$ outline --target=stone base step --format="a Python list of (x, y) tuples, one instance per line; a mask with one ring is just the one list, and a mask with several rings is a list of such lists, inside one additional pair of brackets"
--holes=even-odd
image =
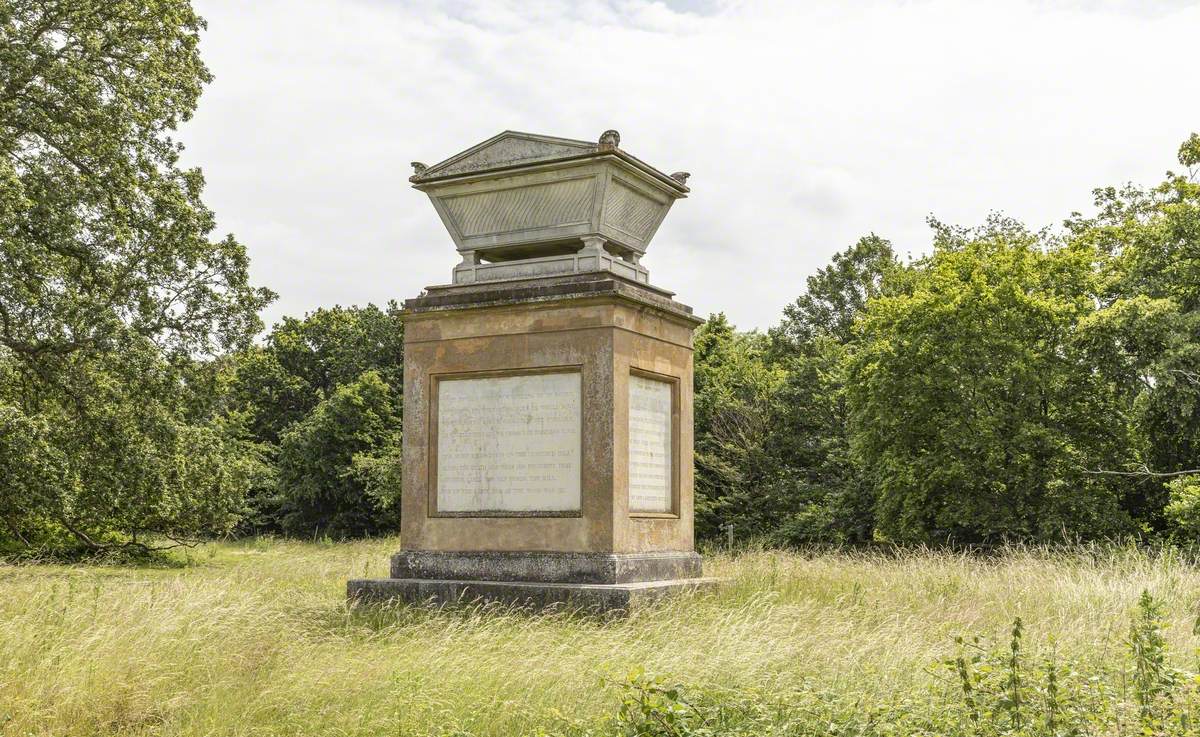
[(425, 579), (474, 581), (572, 583), (589, 584), (616, 584), (701, 578), (703, 571), (701, 556), (691, 551), (664, 551), (640, 553), (491, 552), (424, 551), (399, 551), (391, 557), (390, 577), (394, 579)]
[(389, 579), (358, 579), (347, 582), (347, 594), (352, 600), (380, 602), (395, 601), (417, 604), (444, 604), (494, 602), (537, 610), (552, 608), (607, 614), (629, 613), (636, 606), (671, 594), (711, 589), (720, 581), (715, 578), (694, 578), (611, 584), (594, 584), (393, 578)]

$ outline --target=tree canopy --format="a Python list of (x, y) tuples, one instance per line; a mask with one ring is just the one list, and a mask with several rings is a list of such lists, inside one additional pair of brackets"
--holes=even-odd
[[(1094, 215), (1071, 214), (1061, 229), (1036, 232), (998, 214), (977, 228), (952, 227), (931, 219), (933, 237), (929, 255), (901, 264), (886, 241), (872, 234), (860, 240), (811, 277), (761, 352), (742, 350), (731, 372), (730, 350), (714, 351), (709, 345), (757, 345), (762, 336), (734, 332), (722, 318), (705, 326), (697, 336), (697, 508), (712, 516), (697, 530), (713, 537), (718, 525), (732, 523), (748, 534), (782, 542), (865, 542), (988, 544), (1008, 540), (1062, 540), (1129, 535), (1194, 536), (1199, 524), (1200, 449), (1200, 137), (1193, 135), (1179, 149), (1183, 173), (1170, 172), (1159, 186), (1097, 189)], [(737, 437), (755, 452), (740, 452), (707, 423), (729, 411), (757, 417), (738, 426), (762, 429)], [(731, 391), (759, 375), (778, 376), (754, 390)], [(725, 449), (719, 477), (709, 470), (714, 446)], [(735, 378), (713, 382), (724, 371)]]
[(246, 346), (262, 325), (257, 314), (273, 295), (250, 284), (245, 248), (231, 236), (213, 239), (214, 215), (202, 202), (203, 177), (198, 169), (182, 167), (172, 131), (191, 116), (209, 74), (197, 52), (198, 35), (203, 23), (186, 1), (10, 0), (0, 4), (0, 415), (9, 431), (0, 435), (0, 456), (4, 478), (0, 513), (11, 535), (25, 541), (65, 534), (92, 548), (150, 533), (181, 539), (229, 528), (236, 519), (249, 472), (236, 424), (213, 407), (207, 416), (190, 416), (188, 372), (197, 359)]
[(321, 308), (301, 318), (286, 317), (272, 329), (263, 343), (232, 356), (234, 378), (229, 389), (229, 402), (244, 418), (251, 438), (270, 460), (271, 475), (262, 475), (250, 492), (247, 513), (240, 528), (245, 531), (328, 536), (336, 538), (394, 531), (398, 524), (403, 383), (403, 326), (396, 303), (390, 303), (384, 309), (374, 306)]
[[(186, 0), (0, 0), (0, 546), (155, 547), (237, 531), (342, 537), (392, 531), (398, 518), (403, 382), (403, 327), (397, 305), (323, 308), (281, 321), (256, 344), (271, 291), (251, 284), (246, 248), (231, 235), (215, 235), (216, 216), (204, 203), (201, 170), (183, 166), (175, 130), (192, 115), (210, 75), (198, 53), (203, 22)], [(1060, 227), (1037, 231), (999, 215), (968, 229), (932, 221), (932, 241), (922, 257), (900, 261), (888, 239), (865, 235), (807, 280), (768, 332), (739, 331), (718, 312), (695, 335), (696, 524), (700, 538), (719, 538), (724, 528), (774, 544), (890, 542), (980, 544), (1136, 535), (1195, 540), (1200, 532), (1200, 136), (1192, 134), (1177, 151), (1181, 168), (1156, 185), (1100, 188), (1090, 214), (1072, 213)]]
[(860, 325), (862, 344), (851, 360), (849, 381), (852, 445), (875, 482), (878, 532), (889, 539), (910, 542), (992, 542), (1004, 539), (1048, 539), (1067, 529), (1115, 533), (1130, 529), (1113, 479), (1085, 475), (1087, 467), (1121, 467), (1128, 461), (1127, 429), (1121, 421), (1120, 391), (1089, 359), (1087, 327), (1096, 310), (1095, 253), (1083, 247), (1057, 246), (1009, 221), (996, 220), (978, 230), (960, 231), (939, 227), (933, 254), (915, 265), (912, 281), (898, 294), (878, 297), (865, 310)]

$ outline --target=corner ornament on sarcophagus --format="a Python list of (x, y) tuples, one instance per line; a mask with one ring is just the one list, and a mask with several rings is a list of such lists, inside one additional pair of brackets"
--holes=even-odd
[(432, 166), (413, 162), (412, 186), (428, 195), (462, 257), (449, 284), (434, 286), (405, 303), (405, 387), (401, 550), (393, 556), (389, 579), (350, 581), (351, 597), (440, 603), (491, 600), (523, 605), (625, 613), (639, 601), (710, 586), (693, 541), (692, 332), (701, 321), (669, 291), (652, 285), (642, 258), (673, 202), (688, 195), (687, 172), (665, 174), (621, 149), (619, 133), (610, 129), (593, 142), (506, 131)]

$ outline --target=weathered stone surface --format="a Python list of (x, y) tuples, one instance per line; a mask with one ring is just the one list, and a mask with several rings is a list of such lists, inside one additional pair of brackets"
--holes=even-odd
[(511, 552), (448, 552), (407, 550), (392, 556), (390, 574), (391, 578), (443, 579), (489, 581), (609, 584), (678, 579), (702, 577), (702, 559), (693, 551), (671, 551), (628, 554), (596, 553)]
[(468, 581), (425, 579), (385, 579), (353, 580), (348, 582), (347, 593), (350, 600), (368, 602), (395, 602), (442, 605), (465, 604), (486, 601), (538, 610), (550, 608), (609, 615), (627, 614), (636, 607), (668, 595), (709, 590), (718, 583), (715, 579), (691, 578), (690, 579), (616, 584), (588, 584)]
[(406, 300), (404, 304), (405, 313), (414, 314), (479, 307), (513, 306), (565, 300), (607, 296), (620, 299), (636, 305), (643, 305), (677, 315), (697, 325), (703, 321), (693, 316), (692, 307), (672, 300), (673, 293), (654, 286), (635, 284), (609, 274), (576, 274), (556, 277), (544, 277), (499, 283), (468, 285), (438, 285), (427, 287), (424, 295)]
[(629, 509), (634, 512), (669, 513), (673, 511), (675, 494), (672, 458), (675, 454), (674, 411), (674, 383), (634, 373), (628, 380)]
[[(402, 544), (405, 550), (460, 551), (521, 551), (575, 553), (629, 553), (692, 550), (692, 330), (700, 321), (673, 301), (620, 279), (579, 277), (555, 283), (552, 297), (528, 283), (509, 288), (449, 288), (405, 305), (404, 491), (402, 501)], [(485, 513), (446, 515), (436, 511), (436, 403), (433, 393), (438, 383), (448, 377), (502, 376), (550, 370), (578, 370), (582, 381), (581, 506), (576, 514)], [(668, 380), (675, 386), (671, 420), (679, 441), (670, 462), (675, 493), (670, 512), (632, 511), (629, 506), (629, 381), (634, 374)]]
[(684, 172), (669, 177), (620, 150), (617, 131), (605, 131), (597, 144), (508, 132), (431, 167), (415, 163), (414, 186), (428, 193), (463, 256), (451, 284), (431, 287), (404, 305), (404, 411), (401, 551), (392, 558), (391, 579), (350, 581), (347, 592), (354, 598), (448, 603), (486, 599), (539, 608), (549, 606), (625, 612), (638, 601), (711, 585), (693, 548), (692, 332), (701, 321), (669, 291), (650, 285), (640, 257), (672, 202), (688, 193)]
[(590, 154), (598, 151), (598, 145), (585, 141), (511, 131), (505, 131), (495, 136), (432, 166), (423, 166), (409, 179), (414, 183), (461, 175), (495, 170), (520, 165)]
[(526, 374), (438, 379), (435, 386), (436, 418), (436, 512), (442, 513), (505, 512), (578, 512), (581, 507), (581, 375), (574, 370)]
[(453, 268), (452, 282), (466, 284), (569, 273), (610, 272), (636, 282), (649, 283), (649, 275), (639, 261), (674, 201), (687, 196), (686, 177), (669, 176), (618, 148), (619, 134), (607, 130), (597, 143), (510, 131), (506, 131), (431, 167), (416, 163), (412, 185), (428, 195), (463, 259)]

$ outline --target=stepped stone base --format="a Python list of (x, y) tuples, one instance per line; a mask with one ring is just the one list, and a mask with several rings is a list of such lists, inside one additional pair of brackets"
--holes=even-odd
[(421, 579), (594, 584), (616, 584), (698, 578), (702, 575), (702, 560), (699, 554), (690, 552), (605, 553), (401, 551), (391, 557), (390, 577), (396, 579)]
[(494, 602), (537, 610), (556, 608), (611, 615), (627, 614), (638, 605), (672, 594), (712, 588), (719, 580), (714, 578), (694, 578), (607, 584), (418, 579), (391, 579), (351, 579), (347, 586), (348, 597), (352, 600), (381, 602), (386, 601), (441, 604), (470, 603), (480, 601)]

